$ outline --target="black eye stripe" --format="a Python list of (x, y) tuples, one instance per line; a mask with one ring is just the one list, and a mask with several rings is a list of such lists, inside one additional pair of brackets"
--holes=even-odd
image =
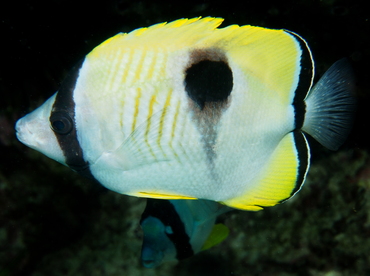
[(76, 83), (84, 60), (83, 60), (74, 67), (62, 83), (60, 88), (56, 96), (55, 102), (54, 102), (49, 120), (56, 137), (65, 157), (65, 164), (80, 174), (94, 179), (94, 178), (90, 171), (88, 162), (84, 158), (84, 154), (77, 137), (77, 133), (75, 125), (75, 103), (73, 97)]

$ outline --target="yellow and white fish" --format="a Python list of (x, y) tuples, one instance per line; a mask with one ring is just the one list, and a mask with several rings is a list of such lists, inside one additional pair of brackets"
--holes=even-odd
[(314, 65), (310, 49), (301, 37), (291, 31), (234, 25), (217, 29), (224, 19), (207, 17), (203, 18), (182, 19), (135, 30), (129, 33), (120, 33), (99, 45), (76, 66), (62, 84), (59, 90), (40, 107), (16, 123), (17, 137), (21, 142), (82, 174), (93, 178), (109, 189), (124, 194), (141, 197), (171, 199), (206, 199), (221, 202), (232, 207), (247, 210), (257, 210), (283, 202), (299, 191), (309, 168), (310, 152), (304, 133), (309, 134), (327, 148), (336, 149), (342, 144), (348, 135), (355, 107), (352, 73), (344, 60), (335, 63), (315, 86), (311, 88), (314, 76)]

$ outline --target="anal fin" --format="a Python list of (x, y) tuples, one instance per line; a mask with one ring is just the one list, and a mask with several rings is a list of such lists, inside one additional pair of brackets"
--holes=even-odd
[(284, 202), (298, 192), (304, 182), (309, 166), (309, 149), (307, 141), (302, 132), (296, 131), (288, 134), (283, 138), (273, 153), (271, 157), (260, 174), (252, 183), (248, 183), (248, 188), (239, 196), (222, 202), (231, 207), (244, 210), (255, 211)]
[(139, 192), (134, 194), (132, 194), (138, 197), (153, 198), (157, 199), (176, 200), (197, 200), (197, 198), (184, 195), (178, 195), (170, 193), (166, 193), (148, 192)]

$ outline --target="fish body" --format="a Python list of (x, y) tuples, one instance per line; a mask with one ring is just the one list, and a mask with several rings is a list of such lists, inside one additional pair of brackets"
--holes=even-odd
[[(159, 266), (162, 262), (185, 259), (220, 242), (227, 237), (228, 233), (227, 227), (221, 224), (214, 225), (218, 216), (232, 209), (217, 203), (217, 202), (205, 200), (168, 200), (148, 199), (146, 207), (144, 211), (140, 222), (144, 235), (141, 256), (142, 265), (148, 268), (153, 268)], [(211, 246), (204, 247), (207, 241)]]
[(329, 149), (336, 149), (343, 143), (349, 131), (354, 109), (353, 80), (350, 70), (344, 61), (336, 63), (313, 89), (314, 65), (309, 46), (300, 36), (288, 31), (249, 26), (232, 25), (224, 28), (217, 28), (224, 19), (208, 17), (204, 18), (182, 19), (135, 30), (129, 33), (120, 33), (104, 42), (87, 55), (70, 73), (57, 92), (40, 107), (16, 123), (17, 138), (28, 146), (119, 193), (140, 197), (170, 199), (206, 199), (221, 202), (232, 207), (247, 210), (257, 210), (283, 202), (300, 190), (309, 167), (310, 150), (304, 132), (308, 133)]

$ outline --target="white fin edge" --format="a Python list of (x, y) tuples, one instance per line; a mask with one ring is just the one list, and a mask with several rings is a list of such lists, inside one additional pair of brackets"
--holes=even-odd
[(302, 130), (309, 134), (325, 147), (331, 150), (337, 150), (344, 142), (350, 132), (354, 116), (356, 106), (355, 91), (355, 77), (349, 62), (345, 59), (341, 59), (333, 64), (310, 91), (306, 99), (306, 111), (305, 118)]

